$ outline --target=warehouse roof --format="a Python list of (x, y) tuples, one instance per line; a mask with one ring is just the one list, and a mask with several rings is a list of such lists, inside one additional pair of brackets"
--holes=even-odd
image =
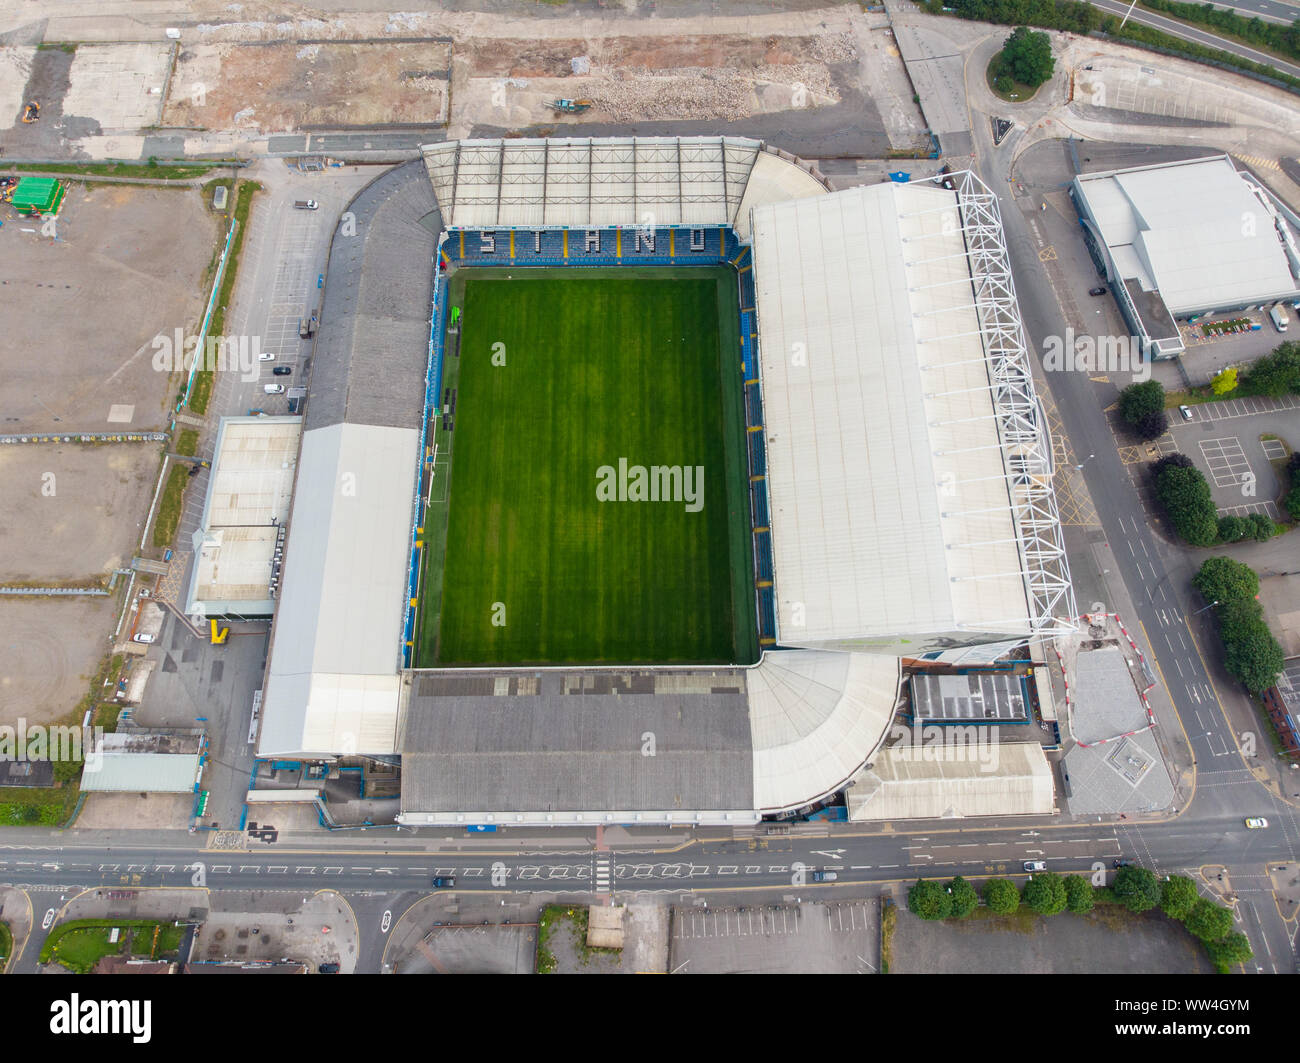
[(99, 736), (93, 755), (87, 757), (81, 784), (82, 791), (103, 792), (139, 792), (180, 793), (193, 791), (199, 776), (201, 738), (196, 735), (172, 735), (111, 733)]
[(270, 614), (274, 605), (269, 590), (280, 526), (288, 519), (301, 434), (301, 417), (228, 417), (221, 420), (199, 526), (194, 535), (195, 554), (186, 601), (187, 615)]
[(972, 744), (916, 744), (906, 741), (880, 752), (872, 765), (847, 792), (849, 819), (870, 821), (1042, 814), (1055, 813), (1053, 774), (1040, 745), (1035, 742), (999, 742), (993, 732), (982, 731), (983, 741)]
[(1171, 313), (1177, 315), (1218, 307), (1230, 307), (1293, 296), (1300, 285), (1296, 275), (1295, 234), (1266, 191), (1248, 175), (1239, 173), (1229, 156), (1225, 155), (1081, 176), (1075, 180), (1123, 278), (1138, 280), (1145, 291), (1157, 290)]

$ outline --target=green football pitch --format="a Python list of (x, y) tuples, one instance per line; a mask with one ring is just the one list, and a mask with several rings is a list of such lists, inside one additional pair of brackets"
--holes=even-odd
[(436, 417), (430, 442), (438, 449), (422, 535), (426, 544), (417, 617), (416, 663), (422, 667), (551, 663), (749, 663), (757, 658), (735, 275), (723, 268), (492, 270), (463, 268), (452, 278), (451, 306), (461, 308), (460, 335), (449, 334), (441, 398), (456, 390), (452, 431)]

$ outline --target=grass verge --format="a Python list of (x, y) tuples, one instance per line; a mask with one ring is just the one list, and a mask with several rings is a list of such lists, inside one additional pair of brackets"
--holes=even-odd
[[(88, 974), (102, 957), (118, 955), (144, 956), (155, 959), (177, 952), (184, 930), (169, 923), (139, 920), (85, 919), (72, 921), (53, 929), (47, 938), (39, 957), (41, 963), (57, 962), (74, 973)], [(117, 942), (110, 942), (111, 931), (115, 928), (122, 931)]]
[(182, 513), (185, 488), (189, 478), (189, 465), (175, 463), (170, 469), (159, 504), (153, 529), (152, 542), (156, 548), (165, 549), (170, 545), (175, 536)]
[[(233, 297), (237, 278), (240, 254), (247, 230), (247, 224), (254, 195), (263, 188), (258, 182), (243, 181), (238, 184), (235, 194), (234, 220), (238, 227), (233, 242), (207, 334), (211, 336), (224, 336), (224, 322), (227, 309)], [(214, 369), (200, 368), (196, 373), (188, 404), (191, 411), (199, 415), (205, 415), (210, 401), (214, 380)]]
[(12, 954), (13, 948), (13, 939), (11, 930), (6, 922), (0, 920), (0, 972), (2, 972), (5, 965)]
[(893, 938), (897, 925), (897, 907), (891, 898), (885, 897), (882, 902), (881, 923), (881, 942), (880, 946), (881, 974), (889, 974), (893, 959)]
[(151, 166), (146, 163), (88, 163), (84, 164), (66, 163), (5, 163), (1, 169), (6, 172), (56, 174), (73, 176), (130, 177), (153, 180), (187, 180), (202, 176), (216, 168), (220, 164), (156, 164)]

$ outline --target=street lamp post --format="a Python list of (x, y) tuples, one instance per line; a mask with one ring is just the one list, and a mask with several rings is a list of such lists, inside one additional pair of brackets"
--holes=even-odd
[(1075, 466), (1077, 471), (1081, 471), (1087, 463), (1089, 461), (1095, 457), (1095, 453), (1090, 453), (1083, 461)]
[(1220, 604), (1220, 603), (1217, 599), (1201, 609), (1195, 611), (1192, 615), (1194, 616)]

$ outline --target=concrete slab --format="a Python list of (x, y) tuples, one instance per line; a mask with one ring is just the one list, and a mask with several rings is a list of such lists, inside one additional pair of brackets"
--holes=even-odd
[(32, 60), (36, 52), (35, 46), (2, 46), (0, 50), (0, 128), (7, 127), (20, 121), (23, 108), (28, 101), (23, 97), (31, 71)]
[(92, 118), (103, 131), (130, 131), (161, 124), (163, 93), (169, 76), (173, 46), (170, 42), (135, 42), (116, 44), (83, 44), (78, 47), (71, 66), (68, 89), (62, 104), (64, 117)]

